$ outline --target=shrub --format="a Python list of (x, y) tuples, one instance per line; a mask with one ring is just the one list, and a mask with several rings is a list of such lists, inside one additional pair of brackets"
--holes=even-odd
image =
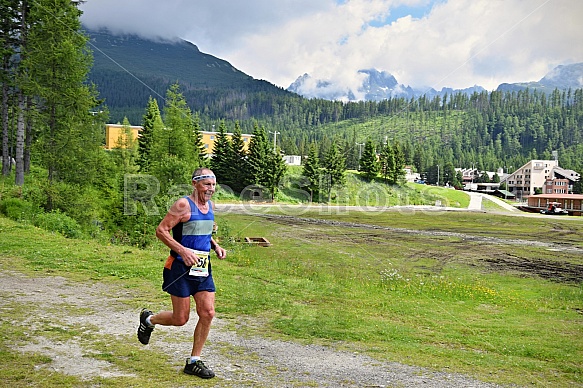
[(72, 218), (58, 210), (47, 213), (41, 213), (36, 216), (34, 224), (39, 227), (52, 232), (56, 232), (61, 234), (68, 238), (79, 238), (83, 236), (81, 226)]
[(36, 214), (40, 213), (40, 209), (36, 206), (31, 203), (18, 198), (7, 198), (7, 199), (0, 201), (0, 212), (9, 218), (13, 220), (21, 222), (24, 221), (32, 221)]

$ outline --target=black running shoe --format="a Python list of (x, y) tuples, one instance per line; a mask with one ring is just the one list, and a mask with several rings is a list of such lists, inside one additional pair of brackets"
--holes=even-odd
[(204, 364), (202, 360), (198, 360), (194, 363), (190, 363), (188, 359), (184, 368), (184, 373), (197, 376), (203, 379), (209, 379), (215, 377), (215, 373)]
[(148, 316), (154, 315), (152, 312), (146, 309), (143, 309), (140, 314), (140, 324), (138, 328), (137, 334), (139, 341), (146, 346), (149, 342), (151, 334), (154, 329), (154, 327), (147, 324), (146, 320)]

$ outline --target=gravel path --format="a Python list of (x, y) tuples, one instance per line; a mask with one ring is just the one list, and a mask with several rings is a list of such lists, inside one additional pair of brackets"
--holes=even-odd
[[(300, 344), (258, 337), (243, 337), (227, 328), (228, 322), (217, 317), (204, 352), (205, 362), (215, 370), (217, 377), (216, 382), (229, 387), (478, 387), (497, 387), (497, 385), (480, 382), (463, 375), (451, 373), (436, 373), (420, 368), (396, 363), (382, 362), (360, 354), (336, 350), (330, 347)], [(30, 277), (11, 271), (0, 270), (0, 320), (9, 320), (11, 324), (32, 327), (49, 323), (54, 326), (83, 328), (84, 324), (99, 326), (99, 335), (111, 335), (124, 341), (135, 341), (137, 351), (144, 348), (138, 342), (135, 336), (139, 311), (128, 307), (127, 302), (136, 297), (127, 290), (93, 282), (79, 283), (59, 277)], [(56, 343), (47, 338), (24, 339), (25, 346), (19, 344), (14, 347), (25, 353), (42, 353), (53, 358), (50, 369), (72, 375), (104, 378), (128, 375), (123, 371), (117, 370), (106, 361), (84, 356), (83, 363), (75, 362), (82, 356), (97, 352), (73, 340), (66, 343)], [(181, 371), (183, 361), (190, 350), (192, 333), (196, 319), (192, 319), (186, 326), (178, 328), (157, 327), (153, 334), (151, 342), (147, 347), (157, 349), (170, 360), (177, 360), (167, 367)], [(32, 311), (25, 321), (16, 321), (10, 317), (11, 303), (30, 304)]]

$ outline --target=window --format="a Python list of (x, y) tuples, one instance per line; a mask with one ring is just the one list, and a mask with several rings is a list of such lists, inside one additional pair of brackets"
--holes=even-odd
[(210, 138), (210, 140), (215, 140), (215, 136), (213, 135), (211, 135)]

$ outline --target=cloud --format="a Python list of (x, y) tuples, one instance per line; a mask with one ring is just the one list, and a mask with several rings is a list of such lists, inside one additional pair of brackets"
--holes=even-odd
[(180, 37), (195, 43), (201, 51), (220, 57), (255, 78), (264, 79), (286, 88), (301, 74), (308, 73), (314, 78), (339, 83), (340, 87), (357, 90), (363, 77), (356, 71), (367, 68), (374, 68), (394, 74), (399, 83), (414, 86), (465, 88), (477, 84), (493, 90), (500, 83), (538, 80), (554, 67), (560, 64), (583, 62), (583, 46), (579, 41), (583, 33), (583, 24), (578, 20), (583, 13), (583, 2), (576, 0), (323, 0), (254, 0), (250, 1), (230, 0), (170, 0), (162, 1), (140, 0), (89, 0), (83, 7), (83, 22), (90, 27), (107, 26), (115, 32), (136, 33), (146, 37)]

